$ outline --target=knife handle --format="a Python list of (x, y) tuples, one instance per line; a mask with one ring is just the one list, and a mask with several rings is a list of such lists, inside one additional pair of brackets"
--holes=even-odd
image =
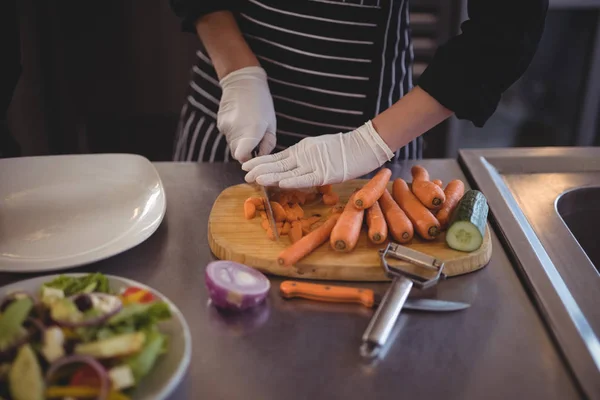
[(345, 303), (358, 303), (370, 308), (374, 306), (375, 300), (374, 292), (369, 289), (355, 288), (322, 284), (307, 283), (287, 280), (281, 283), (280, 288), (281, 295), (286, 298), (302, 298), (319, 301)]

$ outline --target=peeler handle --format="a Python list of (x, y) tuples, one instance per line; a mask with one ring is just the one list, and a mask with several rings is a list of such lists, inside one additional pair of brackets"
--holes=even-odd
[(362, 356), (370, 358), (376, 357), (381, 349), (385, 344), (397, 320), (401, 310), (408, 296), (413, 285), (412, 281), (402, 276), (396, 276), (388, 289), (362, 337), (363, 342), (360, 351)]
[(373, 307), (374, 303), (374, 292), (369, 289), (356, 288), (340, 286), (336, 286), (325, 284), (317, 284), (292, 281), (287, 281), (281, 282), (280, 291), (283, 297), (288, 298), (292, 298), (296, 297), (327, 302), (352, 303), (358, 303), (368, 307)]

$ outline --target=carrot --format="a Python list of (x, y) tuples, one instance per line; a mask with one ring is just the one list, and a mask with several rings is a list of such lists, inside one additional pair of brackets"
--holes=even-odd
[(372, 243), (379, 244), (383, 242), (387, 239), (388, 227), (380, 206), (378, 200), (371, 207), (366, 210), (366, 220), (368, 228), (368, 236)]
[(264, 218), (261, 223), (261, 227), (265, 230), (268, 230), (270, 228), (270, 224), (268, 220), (269, 219)]
[(385, 217), (389, 232), (394, 239), (396, 241), (400, 243), (406, 243), (413, 239), (414, 233), (414, 228), (413, 224), (406, 214), (394, 200), (388, 190), (386, 189), (378, 202)]
[(244, 203), (244, 214), (245, 218), (249, 220), (254, 218), (256, 215), (256, 207), (251, 198), (248, 198)]
[(303, 204), (306, 202), (306, 198), (308, 193), (303, 191), (297, 190), (292, 190), (294, 191), (290, 191), (290, 202), (292, 203), (296, 203)]
[(330, 209), (330, 214), (335, 214), (342, 213), (344, 208), (344, 206), (340, 204), (338, 204), (336, 205)]
[(301, 206), (297, 203), (296, 203), (291, 206), (291, 209), (295, 214), (297, 218), (295, 219), (300, 219), (304, 217), (304, 211)]
[(340, 214), (334, 214), (321, 226), (308, 234), (281, 252), (278, 257), (278, 264), (284, 266), (291, 266), (309, 254), (321, 245), (326, 242), (338, 220)]
[(393, 197), (412, 222), (417, 233), (424, 239), (431, 240), (438, 236), (441, 228), (440, 224), (436, 218), (419, 200), (410, 190), (406, 182), (402, 179), (398, 178), (393, 182)]
[(267, 219), (267, 216), (265, 211), (260, 211), (260, 215), (263, 220)]
[(429, 174), (424, 167), (418, 165), (411, 167), (411, 171), (413, 178), (412, 187), (412, 191), (421, 202), (424, 205), (428, 208), (434, 210), (439, 208), (445, 200), (445, 195), (442, 188), (429, 180)]
[(325, 185), (317, 187), (317, 189), (318, 193), (323, 194), (327, 194), (332, 192), (332, 185), (330, 184), (326, 185)]
[[(275, 240), (275, 235), (274, 237), (273, 231), (270, 226), (269, 226), (267, 230), (267, 237), (271, 240)], [(282, 223), (277, 223), (276, 228), (279, 236), (281, 236), (283, 227), (284, 226), (280, 225)]]
[(436, 180), (431, 181), (435, 184), (440, 187), (443, 187), (443, 182), (439, 179), (434, 179)]
[(288, 234), (289, 237), (292, 243), (294, 243), (298, 241), (302, 238), (303, 234), (302, 230), (302, 226), (300, 221), (295, 221), (291, 223), (291, 228)]
[(290, 206), (286, 203), (285, 202), (282, 206), (286, 214), (286, 221), (290, 221), (290, 222), (298, 219), (298, 218), (294, 210), (292, 210)]
[(357, 244), (364, 218), (364, 209), (358, 209), (354, 206), (355, 202), (355, 198), (358, 192), (354, 192), (351, 196), (331, 233), (330, 240), (330, 244), (333, 249), (337, 251), (346, 252), (352, 251)]
[(376, 175), (357, 192), (354, 201), (355, 207), (359, 209), (366, 209), (370, 207), (379, 199), (386, 188), (393, 172), (388, 168), (383, 168), (378, 171)]
[(323, 203), (326, 205), (333, 205), (337, 204), (339, 200), (339, 196), (337, 193), (333, 192), (328, 192), (330, 193), (323, 194)]
[(302, 230), (304, 234), (308, 234), (311, 230), (311, 226), (320, 220), (320, 216), (312, 216), (306, 219), (301, 219), (301, 224)]
[(437, 218), (441, 225), (442, 229), (446, 229), (449, 222), (451, 216), (458, 203), (464, 194), (464, 183), (460, 180), (456, 179), (449, 182), (444, 191), (446, 196), (446, 200), (443, 205), (441, 209), (437, 212)]
[(288, 221), (286, 221), (283, 225), (281, 233), (281, 235), (287, 235), (290, 231), (291, 227), (291, 223)]
[(286, 213), (282, 205), (276, 202), (272, 201), (270, 203), (272, 208), (273, 214), (273, 216), (276, 222), (282, 222), (286, 220)]
[(416, 181), (422, 180), (423, 181), (429, 181), (430, 177), (428, 172), (424, 167), (419, 165), (416, 165), (411, 168), (411, 173), (413, 178), (413, 182)]
[(317, 193), (313, 192), (309, 192), (306, 196), (306, 202), (309, 202), (315, 200), (317, 197)]
[(250, 202), (254, 204), (257, 211), (258, 210), (264, 210), (264, 203), (263, 198), (255, 197), (251, 197), (247, 199), (246, 198), (246, 202)]
[(286, 204), (290, 203), (290, 194), (287, 192), (279, 192), (273, 195), (272, 198), (272, 200), (277, 202), (283, 205)]

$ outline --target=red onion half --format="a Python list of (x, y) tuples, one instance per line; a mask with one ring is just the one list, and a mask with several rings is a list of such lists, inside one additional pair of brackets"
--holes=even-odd
[(110, 379), (107, 372), (103, 366), (96, 360), (93, 357), (84, 355), (70, 355), (58, 359), (50, 365), (45, 378), (47, 386), (50, 386), (52, 378), (56, 372), (63, 366), (74, 363), (83, 363), (88, 365), (97, 372), (100, 382), (99, 392), (97, 400), (107, 400), (110, 387)]
[(270, 282), (262, 273), (257, 270), (242, 264), (230, 261), (214, 261), (207, 265), (205, 273), (205, 282), (211, 299), (216, 306), (222, 308), (236, 310), (244, 310), (255, 306), (263, 301), (267, 295), (270, 288)]

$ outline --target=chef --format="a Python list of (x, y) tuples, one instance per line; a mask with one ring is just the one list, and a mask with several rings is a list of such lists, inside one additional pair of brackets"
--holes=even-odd
[[(468, 18), (461, 26), (461, 33), (439, 47), (415, 86), (412, 77), (413, 50), (409, 17), (409, 0), (170, 0), (171, 7), (181, 19), (183, 31), (197, 33), (201, 44), (192, 70), (188, 94), (182, 109), (174, 150), (175, 161), (240, 161), (248, 181), (290, 189), (342, 182), (367, 174), (389, 161), (422, 158), (422, 134), (453, 115), (482, 127), (494, 112), (502, 95), (527, 69), (537, 49), (544, 27), (549, 0), (468, 0)], [(259, 156), (252, 158), (256, 148)]]

